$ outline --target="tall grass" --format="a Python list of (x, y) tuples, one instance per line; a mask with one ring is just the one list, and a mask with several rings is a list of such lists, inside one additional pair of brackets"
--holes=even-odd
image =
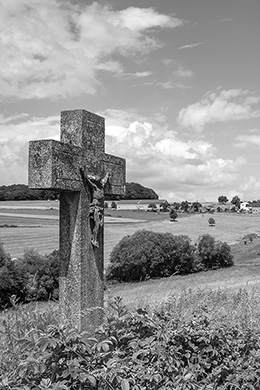
[(25, 305), (18, 304), (18, 303), (14, 295), (11, 300), (12, 305), (11, 309), (5, 310), (0, 313), (0, 377), (4, 376), (5, 372), (15, 371), (16, 368), (23, 359), (23, 354), (20, 349), (20, 341), (33, 330), (40, 332), (45, 332), (48, 326), (52, 324), (58, 324), (59, 320), (58, 306), (53, 304), (53, 302), (44, 303), (44, 305), (36, 303), (32, 303)]
[[(251, 288), (242, 288), (237, 291), (231, 291), (227, 289), (220, 289), (216, 290), (206, 289), (198, 289), (194, 291), (191, 289), (183, 290), (178, 294), (170, 295), (164, 300), (160, 302), (148, 303), (143, 302), (142, 307), (149, 315), (165, 319), (169, 318), (169, 324), (174, 324), (178, 332), (197, 318), (207, 318), (213, 331), (215, 329), (235, 327), (246, 333), (250, 328), (256, 335), (260, 335), (259, 315), (260, 317), (260, 288), (255, 286)], [(0, 313), (0, 378), (4, 379), (8, 375), (9, 380), (16, 376), (19, 368), (22, 364), (23, 360), (28, 357), (25, 351), (21, 347), (22, 340), (38, 332), (39, 335), (44, 333), (49, 325), (57, 325), (59, 321), (58, 305), (51, 303), (38, 305), (37, 303), (26, 305), (19, 305), (13, 296), (11, 309)], [(120, 307), (122, 304), (119, 298), (108, 303), (106, 311), (108, 318), (114, 315), (115, 310), (124, 314), (125, 308)], [(137, 310), (139, 306), (132, 306), (131, 310)]]

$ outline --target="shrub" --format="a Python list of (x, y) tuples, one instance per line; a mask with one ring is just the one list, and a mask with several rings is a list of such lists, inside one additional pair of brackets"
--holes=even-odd
[(169, 212), (170, 204), (166, 199), (165, 201), (160, 204), (160, 211), (165, 212)]
[(175, 272), (182, 273), (187, 273), (191, 271), (193, 267), (194, 255), (194, 249), (188, 236), (174, 236), (170, 233), (157, 233), (144, 230), (135, 232), (132, 236), (125, 236), (112, 251), (110, 257), (111, 264), (108, 268), (107, 273), (107, 279), (115, 279), (119, 281), (126, 281), (143, 280), (152, 277), (162, 277), (171, 275)]
[(198, 255), (201, 262), (205, 269), (209, 269), (223, 267), (228, 267), (233, 265), (233, 257), (231, 253), (231, 249), (229, 245), (225, 243), (218, 241), (216, 242), (215, 238), (209, 235), (210, 234), (205, 234), (199, 238), (198, 245), (197, 244), (198, 251)]
[(40, 301), (52, 299), (58, 299), (59, 277), (59, 252), (56, 250), (50, 254), (45, 256), (41, 255), (35, 250), (29, 250), (25, 251), (24, 256), (15, 261), (12, 261), (10, 255), (5, 252), (2, 243), (0, 243), (0, 310), (10, 306), (12, 297), (15, 296), (17, 301), (21, 302), (28, 302), (34, 300)]
[(36, 251), (32, 249), (25, 251), (23, 258), (20, 259), (20, 266), (27, 275), (28, 282), (27, 285), (27, 291), (26, 300), (28, 301), (35, 300), (39, 300), (58, 299), (58, 290), (59, 282), (58, 284), (59, 272), (59, 252), (56, 250), (50, 254), (45, 256), (41, 255)]
[(111, 208), (115, 210), (117, 210), (117, 203), (114, 201), (112, 201), (111, 204)]
[(208, 219), (208, 222), (210, 226), (215, 226), (215, 219), (211, 217), (211, 218)]
[(15, 295), (19, 301), (23, 302), (25, 300), (26, 294), (27, 277), (25, 272), (20, 266), (18, 262), (17, 263), (12, 260), (9, 254), (5, 252), (4, 248), (2, 243), (0, 241), (0, 309), (11, 306), (11, 297)]
[[(2, 390), (18, 389), (23, 390), (76, 390), (80, 389), (97, 390), (124, 390), (129, 389), (136, 390), (147, 389), (152, 390), (217, 389), (221, 390), (250, 389), (260, 389), (259, 358), (260, 344), (258, 323), (259, 311), (256, 313), (252, 300), (243, 305), (243, 316), (251, 317), (248, 323), (241, 326), (242, 321), (228, 322), (229, 315), (222, 316), (216, 322), (216, 298), (220, 300), (219, 291), (212, 296), (208, 291), (199, 291), (196, 297), (188, 295), (192, 306), (191, 314), (185, 316), (187, 305), (176, 310), (177, 299), (152, 311), (141, 307), (131, 313), (121, 306), (114, 314), (109, 316), (105, 324), (92, 336), (54, 324), (40, 328), (33, 322), (29, 332), (25, 332), (16, 338), (6, 333), (6, 338), (11, 343), (5, 343), (0, 358), (0, 386)], [(221, 300), (218, 314), (229, 311), (230, 302), (241, 301), (239, 295), (233, 294), (229, 302)], [(186, 296), (181, 296), (184, 303), (189, 303)], [(117, 301), (113, 308), (119, 305)], [(251, 315), (255, 314), (252, 322)], [(237, 309), (233, 303), (233, 310)]]
[(170, 216), (170, 220), (176, 220), (178, 215), (175, 209), (173, 208), (171, 208), (169, 215)]
[(234, 264), (230, 246), (226, 243), (214, 240), (216, 239), (207, 234), (199, 237), (198, 243), (194, 246), (188, 236), (182, 235), (174, 236), (170, 233), (157, 233), (144, 230), (135, 232), (132, 236), (125, 236), (113, 249), (110, 256), (110, 264), (107, 270), (107, 280), (113, 279), (121, 282), (140, 281), (148, 278), (165, 277), (169, 276), (175, 273), (182, 274), (223, 267), (228, 267)]

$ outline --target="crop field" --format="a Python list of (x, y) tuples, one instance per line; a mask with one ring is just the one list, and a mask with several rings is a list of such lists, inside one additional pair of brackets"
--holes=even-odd
[[(216, 213), (214, 217), (216, 224), (213, 228), (208, 225), (209, 214), (196, 214), (190, 215), (180, 214), (176, 222), (171, 222), (167, 213), (162, 213), (158, 215), (155, 213), (119, 210), (115, 211), (107, 210), (105, 218), (105, 267), (109, 259), (109, 255), (114, 246), (119, 242), (122, 237), (133, 234), (137, 230), (143, 229), (161, 232), (170, 232), (175, 235), (183, 234), (188, 236), (195, 242), (200, 235), (208, 233), (217, 239), (232, 244), (239, 242), (246, 234), (255, 233), (260, 236), (260, 215), (256, 214), (236, 214)], [(59, 236), (59, 231), (58, 202), (54, 201), (18, 201), (16, 202), (0, 202), (0, 239), (4, 244), (6, 251), (10, 253), (12, 257), (18, 257), (23, 255), (25, 249), (32, 248), (37, 250), (43, 254), (48, 253), (58, 248)]]

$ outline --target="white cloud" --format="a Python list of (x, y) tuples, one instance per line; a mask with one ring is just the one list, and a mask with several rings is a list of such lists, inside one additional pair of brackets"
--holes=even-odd
[(142, 118), (134, 111), (127, 112), (119, 110), (108, 110), (101, 114), (106, 117), (106, 137), (107, 152), (125, 157), (127, 162), (127, 181), (137, 181), (153, 189), (163, 197), (172, 192), (176, 195), (184, 193), (216, 191), (234, 185), (240, 174), (240, 168), (246, 164), (246, 160), (242, 157), (225, 159), (218, 157), (218, 152), (212, 143), (200, 139), (190, 140), (169, 129), (166, 125), (158, 122), (153, 118)]
[(132, 75), (133, 76), (139, 78), (147, 77), (153, 74), (152, 73), (151, 71), (144, 71), (142, 72), (137, 72)]
[(146, 9), (142, 8), (129, 7), (127, 9), (120, 11), (120, 17), (122, 25), (128, 29), (132, 31), (141, 31), (152, 28), (159, 27), (175, 27), (182, 24), (181, 20), (176, 18), (165, 15), (161, 15), (154, 11), (153, 11), (151, 15), (151, 8)]
[[(187, 199), (183, 194), (202, 194), (223, 191), (235, 185), (239, 177), (241, 168), (247, 163), (243, 157), (225, 159), (218, 157), (218, 151), (211, 142), (199, 139), (188, 139), (183, 135), (171, 130), (165, 124), (161, 115), (148, 118), (140, 115), (133, 109), (127, 111), (111, 109), (98, 113), (106, 118), (106, 152), (126, 158), (127, 164), (127, 180), (139, 182), (144, 185), (153, 188), (159, 195), (167, 198), (167, 194), (171, 193)], [(44, 118), (30, 117), (25, 113), (20, 116), (14, 115), (8, 118), (1, 115), (0, 134), (0, 170), (1, 184), (27, 183), (28, 158), (28, 144), (30, 140), (39, 139), (59, 139), (59, 123), (60, 119), (57, 115)], [(196, 200), (197, 196), (189, 200)]]
[(241, 193), (250, 193), (250, 198), (247, 200), (260, 199), (259, 192), (260, 194), (260, 179), (258, 179), (254, 176), (250, 175), (245, 181), (243, 181), (239, 187), (240, 194)]
[[(237, 147), (244, 147), (255, 146), (260, 147), (260, 130), (257, 130), (255, 129), (248, 132), (250, 133), (247, 134), (242, 134), (237, 136), (235, 140), (235, 144), (233, 144)], [(249, 134), (253, 132), (255, 134)]]
[(175, 75), (182, 78), (189, 78), (193, 76), (193, 72), (190, 70), (186, 68), (182, 65), (179, 65), (178, 69), (175, 72), (174, 70), (174, 75)]
[(202, 42), (199, 42), (197, 43), (184, 45), (178, 48), (178, 50), (193, 48), (198, 46), (202, 44)]
[(123, 68), (121, 64), (117, 61), (107, 61), (102, 63), (97, 64), (96, 69), (101, 71), (105, 71), (120, 75), (123, 74)]
[(0, 131), (0, 171), (1, 183), (5, 185), (16, 183), (27, 183), (28, 159), (28, 145), (30, 140), (39, 139), (45, 139), (49, 138), (54, 139), (59, 139), (59, 124), (60, 118), (57, 116), (52, 116), (45, 118), (35, 118), (37, 117), (28, 118), (27, 114), (3, 118), (1, 118)]
[(260, 97), (251, 95), (246, 91), (239, 89), (232, 89), (230, 90), (225, 90), (207, 93), (201, 100), (201, 101), (182, 109), (179, 113), (178, 120), (180, 125), (184, 127), (189, 127), (194, 129), (197, 131), (201, 131), (208, 124), (219, 122), (224, 122), (254, 118), (260, 116), (260, 110), (255, 109), (255, 105), (259, 102)]
[(0, 18), (1, 31), (0, 36), (0, 47), (2, 59), (0, 74), (0, 95), (7, 97), (15, 97), (19, 99), (75, 96), (85, 93), (92, 94), (96, 92), (99, 85), (98, 72), (107, 71), (118, 75), (123, 72), (123, 67), (114, 56), (119, 53), (124, 56), (147, 53), (161, 45), (155, 37), (153, 30), (178, 27), (182, 24), (181, 20), (172, 16), (160, 14), (152, 8), (138, 8), (132, 7), (118, 11), (114, 10), (109, 6), (103, 6), (95, 2), (90, 5), (77, 6), (72, 2), (65, 2), (61, 0), (35, 1), (27, 0), (0, 0), (1, 11)]

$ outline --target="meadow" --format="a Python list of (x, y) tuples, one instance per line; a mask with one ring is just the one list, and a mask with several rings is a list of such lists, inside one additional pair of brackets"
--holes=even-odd
[[(111, 250), (121, 239), (125, 235), (132, 234), (137, 230), (143, 229), (161, 232), (170, 232), (175, 235), (183, 234), (188, 236), (195, 242), (200, 235), (205, 234), (211, 234), (217, 239), (232, 244), (239, 242), (246, 235), (252, 233), (260, 234), (260, 214), (215, 213), (214, 218), (217, 224), (213, 227), (209, 227), (208, 222), (209, 214), (178, 214), (178, 219), (174, 222), (170, 222), (168, 213), (155, 213), (142, 211), (120, 210), (115, 211), (108, 208), (105, 212), (105, 266), (107, 266)], [(30, 248), (36, 249), (42, 254), (46, 254), (58, 248), (59, 242), (59, 231), (58, 202), (54, 201), (13, 201), (11, 202), (0, 202), (0, 239), (4, 244), (6, 251), (10, 253), (12, 257), (18, 257), (23, 255), (25, 249)]]
[[(27, 305), (17, 305), (14, 298), (13, 306), (10, 310), (0, 313), (0, 348), (2, 352), (0, 359), (0, 388), (4, 390), (28, 390), (79, 389), (86, 383), (88, 389), (114, 389), (189, 390), (194, 389), (214, 390), (255, 389), (260, 388), (259, 356), (260, 346), (260, 329), (259, 325), (260, 305), (260, 232), (260, 215), (214, 214), (216, 225), (211, 228), (208, 223), (209, 214), (195, 215), (180, 214), (176, 222), (170, 222), (168, 214), (106, 210), (105, 225), (105, 266), (107, 266), (110, 252), (122, 237), (142, 229), (188, 235), (194, 243), (200, 235), (208, 233), (220, 240), (230, 243), (234, 257), (233, 267), (186, 275), (178, 275), (136, 283), (107, 284), (105, 294), (106, 321), (96, 340), (59, 327), (58, 302), (32, 302)], [(33, 248), (44, 254), (58, 248), (58, 203), (11, 204), (0, 204), (0, 238), (6, 250), (14, 257), (21, 256), (26, 248)], [(254, 234), (253, 241), (248, 238), (249, 234)]]
[[(215, 213), (214, 218), (217, 224), (211, 228), (208, 223), (209, 214), (179, 214), (176, 222), (170, 222), (168, 213), (155, 214), (151, 212), (107, 209), (105, 213), (105, 269), (109, 263), (109, 255), (114, 246), (126, 235), (131, 235), (137, 230), (144, 229), (159, 232), (170, 232), (176, 235), (182, 234), (187, 235), (195, 242), (201, 234), (210, 234), (218, 240), (225, 241), (232, 246), (234, 257), (235, 267), (184, 276), (177, 275), (168, 278), (137, 283), (112, 285), (108, 287), (107, 294), (113, 296), (120, 295), (129, 306), (134, 302), (145, 303), (166, 300), (172, 294), (177, 294), (183, 290), (206, 288), (216, 289), (221, 288), (236, 289), (247, 286), (256, 286), (259, 282), (260, 264), (260, 240), (256, 239), (252, 242), (245, 245), (243, 239), (246, 235), (254, 233), (260, 236), (260, 215), (256, 214), (220, 213)], [(58, 207), (58, 202), (37, 201), (33, 202), (0, 202), (0, 239), (4, 244), (5, 250), (10, 253), (13, 258), (22, 256), (25, 249), (35, 249), (42, 254), (47, 254), (58, 248), (59, 244)]]

